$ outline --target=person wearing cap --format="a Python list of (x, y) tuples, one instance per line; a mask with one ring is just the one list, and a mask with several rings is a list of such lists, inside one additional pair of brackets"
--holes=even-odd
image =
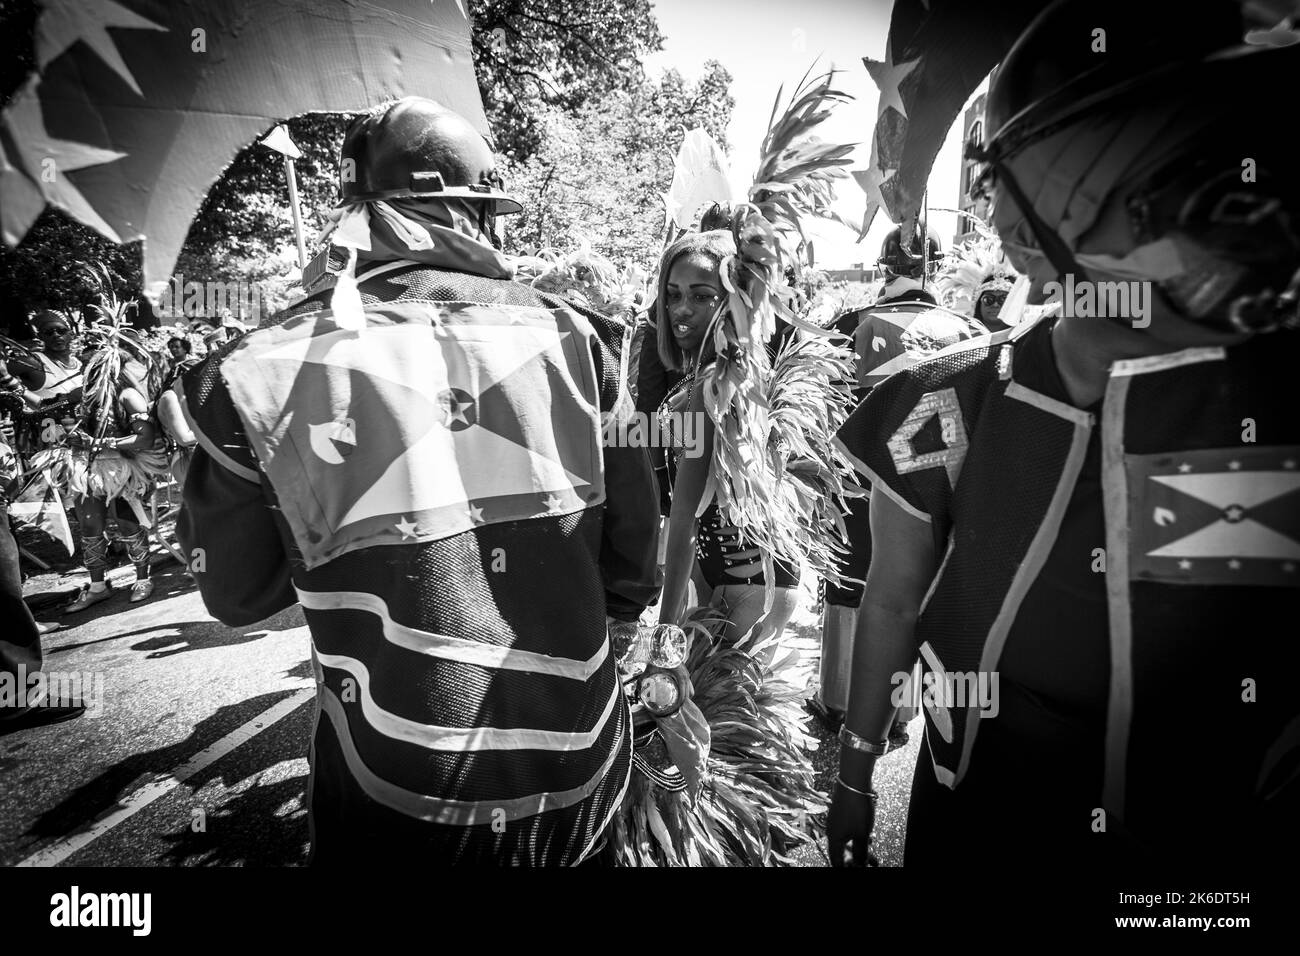
[[(1300, 353), (1300, 205), (1289, 135), (1262, 90), (1279, 89), (1300, 72), (1300, 47), (1245, 47), (1240, 6), (1229, 1), (1203, 5), (1189, 18), (1178, 4), (1058, 1), (1036, 18), (1003, 60), (987, 96), (988, 141), (973, 148), (1008, 259), (1031, 281), (1032, 302), (1055, 290), (1063, 299), (1057, 311), (954, 348), (882, 382), (844, 425), (839, 440), (872, 483), (873, 560), (863, 610), (871, 640), (857, 647), (828, 834), (832, 864), (867, 863), (875, 800), (870, 781), (896, 701), (894, 677), (921, 655), (926, 732), (910, 798), (904, 863), (940, 872), (977, 840), (995, 865), (1044, 872), (1137, 862), (1239, 864), (1292, 858), (1300, 815), (1295, 759), (1300, 698), (1275, 682), (1300, 666), (1300, 647), (1287, 629), (1300, 580), (1297, 492), (1300, 488), (1300, 427), (1291, 383)], [(1130, 304), (1099, 315), (1064, 290), (1133, 281)], [(1091, 52), (1098, 29), (1108, 38), (1104, 57)]]
[(597, 855), (603, 830), (623, 796), (631, 766), (630, 716), (608, 639), (608, 621), (634, 622), (657, 595), (655, 491), (645, 448), (602, 447), (600, 417), (619, 400), (621, 324), (515, 282), (495, 222), (521, 206), (504, 192), (487, 142), (465, 119), (427, 99), (408, 97), (353, 121), (342, 144), (340, 201), (323, 255), (309, 268), (305, 298), (184, 376), (180, 388), (196, 438), (178, 533), (187, 551), (203, 547), (207, 566), (195, 575), (208, 610), (230, 626), (246, 625), (299, 602), (311, 629), (318, 710), (311, 751), (310, 810), (313, 864), (348, 865), (417, 859), (423, 864), (570, 865)]

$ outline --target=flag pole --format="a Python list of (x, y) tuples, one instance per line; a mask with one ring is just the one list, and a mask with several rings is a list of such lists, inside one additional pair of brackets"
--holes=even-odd
[(284, 164), (295, 231), (300, 271), (305, 268), (307, 262), (301, 215), (299, 204), (294, 161), (292, 157), (284, 155)]
[(276, 125), (259, 143), (280, 153), (283, 157), (295, 233), (300, 271), (306, 270), (307, 261), (301, 214), (299, 203), (294, 160), (302, 155), (301, 151), (293, 142), (286, 128), (282, 125)]

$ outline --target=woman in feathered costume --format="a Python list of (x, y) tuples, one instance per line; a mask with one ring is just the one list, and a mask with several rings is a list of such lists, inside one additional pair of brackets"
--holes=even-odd
[(936, 282), (944, 305), (958, 312), (969, 315), (992, 333), (1011, 327), (998, 319), (1017, 276), (1005, 258), (997, 235), (977, 221), (978, 236), (957, 246), (947, 260)]
[[(674, 496), (668, 525), (662, 621), (677, 622), (682, 616), (692, 564), (696, 559), (711, 593), (710, 603), (726, 621), (724, 636), (733, 643), (752, 632), (751, 648), (768, 661), (774, 648), (768, 640), (780, 635), (797, 605), (798, 561), (764, 553), (741, 539), (737, 529), (724, 520), (716, 497), (704, 498), (711, 477), (716, 426), (706, 415), (701, 377), (711, 373), (717, 360), (714, 342), (705, 336), (727, 297), (720, 271), (734, 260), (736, 249), (731, 232), (715, 231), (685, 235), (666, 250), (660, 265), (656, 306), (659, 355), (666, 369), (686, 374), (664, 401), (660, 417), (666, 432), (675, 436), (676, 452), (669, 454)], [(770, 606), (765, 600), (770, 574), (774, 593)], [(685, 435), (700, 439), (685, 449)]]
[[(705, 432), (694, 458), (680, 451), (669, 533), (666, 585), (659, 620), (682, 625), (693, 637), (686, 662), (674, 671), (686, 698), (679, 711), (650, 723), (644, 709), (633, 708), (639, 732), (632, 783), (609, 833), (617, 860), (628, 865), (771, 865), (791, 862), (788, 852), (813, 836), (809, 820), (825, 807), (806, 751), (816, 746), (804, 730), (808, 669), (797, 653), (773, 653), (792, 604), (777, 585), (780, 563), (837, 577), (835, 557), (841, 548), (843, 498), (860, 493), (831, 442), (847, 403), (852, 354), (827, 331), (799, 320), (787, 273), (800, 245), (800, 214), (827, 214), (833, 179), (841, 176), (851, 147), (821, 144), (808, 134), (827, 114), (824, 108), (846, 97), (831, 88), (829, 75), (800, 86), (766, 137), (757, 185), (731, 219), (729, 230), (686, 237), (666, 250), (659, 274), (659, 345), (664, 364), (691, 372), (666, 409), (693, 413)], [(744, 619), (725, 605), (684, 611), (686, 582), (693, 560), (697, 513), (702, 537), (712, 522), (729, 533), (724, 542), (702, 542), (702, 552), (717, 546), (748, 579)], [(779, 320), (800, 329), (769, 353)], [(664, 416), (681, 438), (683, 418)]]
[(85, 383), (78, 427), (68, 436), (73, 448), (70, 479), (82, 541), (83, 558), (91, 579), (90, 586), (64, 613), (78, 613), (112, 596), (105, 579), (108, 568), (108, 542), (105, 536), (109, 507), (113, 508), (119, 531), (137, 575), (129, 598), (133, 604), (149, 599), (154, 588), (150, 576), (147, 503), (152, 493), (154, 477), (166, 471), (168, 462), (158, 440), (149, 405), (159, 385), (159, 369), (135, 332), (125, 325), (126, 307), (110, 292), (107, 275), (96, 275), (103, 291), (103, 304), (95, 307), (101, 320), (87, 329), (86, 338), (93, 352), (85, 367)]

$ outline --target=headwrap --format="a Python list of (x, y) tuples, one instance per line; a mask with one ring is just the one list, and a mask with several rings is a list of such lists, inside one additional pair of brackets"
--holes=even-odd
[(478, 203), (456, 199), (419, 199), (410, 197), (361, 202), (331, 212), (332, 225), (325, 234), (334, 245), (350, 250), (348, 267), (338, 278), (331, 305), (340, 328), (360, 329), (365, 324), (354, 272), (359, 261), (408, 261), (498, 279), (513, 279), (515, 270), (509, 258), (493, 244), (491, 235), (483, 225)]

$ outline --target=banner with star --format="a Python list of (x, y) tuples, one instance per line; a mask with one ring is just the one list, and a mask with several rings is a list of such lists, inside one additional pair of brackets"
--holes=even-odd
[(274, 487), (308, 569), (362, 547), (435, 541), (487, 524), (569, 514), (604, 502), (598, 387), (590, 343), (594, 331), (572, 312), (522, 307), (447, 305), (430, 321), (429, 304), (392, 304), (368, 308), (365, 331), (341, 330), (329, 311), (308, 314), (248, 335), (223, 364), (223, 373), (257, 455)]
[(884, 62), (864, 58), (865, 67), (881, 91), (868, 168), (852, 173), (867, 195), (867, 209), (859, 237), (865, 237), (879, 208), (898, 224), (915, 217), (919, 211), (933, 164), (948, 132), (970, 95), (1011, 47), (1020, 33), (1047, 4), (1046, 0), (1000, 0), (995, 4), (956, 0), (895, 0)]
[(463, 0), (386, 0), (382, 5), (338, 0), (42, 0), (34, 37), (37, 69), (6, 106), (0, 119), (0, 230), (7, 245), (17, 245), (48, 202), (116, 242), (145, 239), (143, 270), (147, 292), (167, 281), (195, 214), (209, 189), (236, 154), (277, 122), (309, 112), (353, 112), (405, 95), (429, 96), (463, 115), (482, 132), (488, 132), (471, 60), (470, 23)]

